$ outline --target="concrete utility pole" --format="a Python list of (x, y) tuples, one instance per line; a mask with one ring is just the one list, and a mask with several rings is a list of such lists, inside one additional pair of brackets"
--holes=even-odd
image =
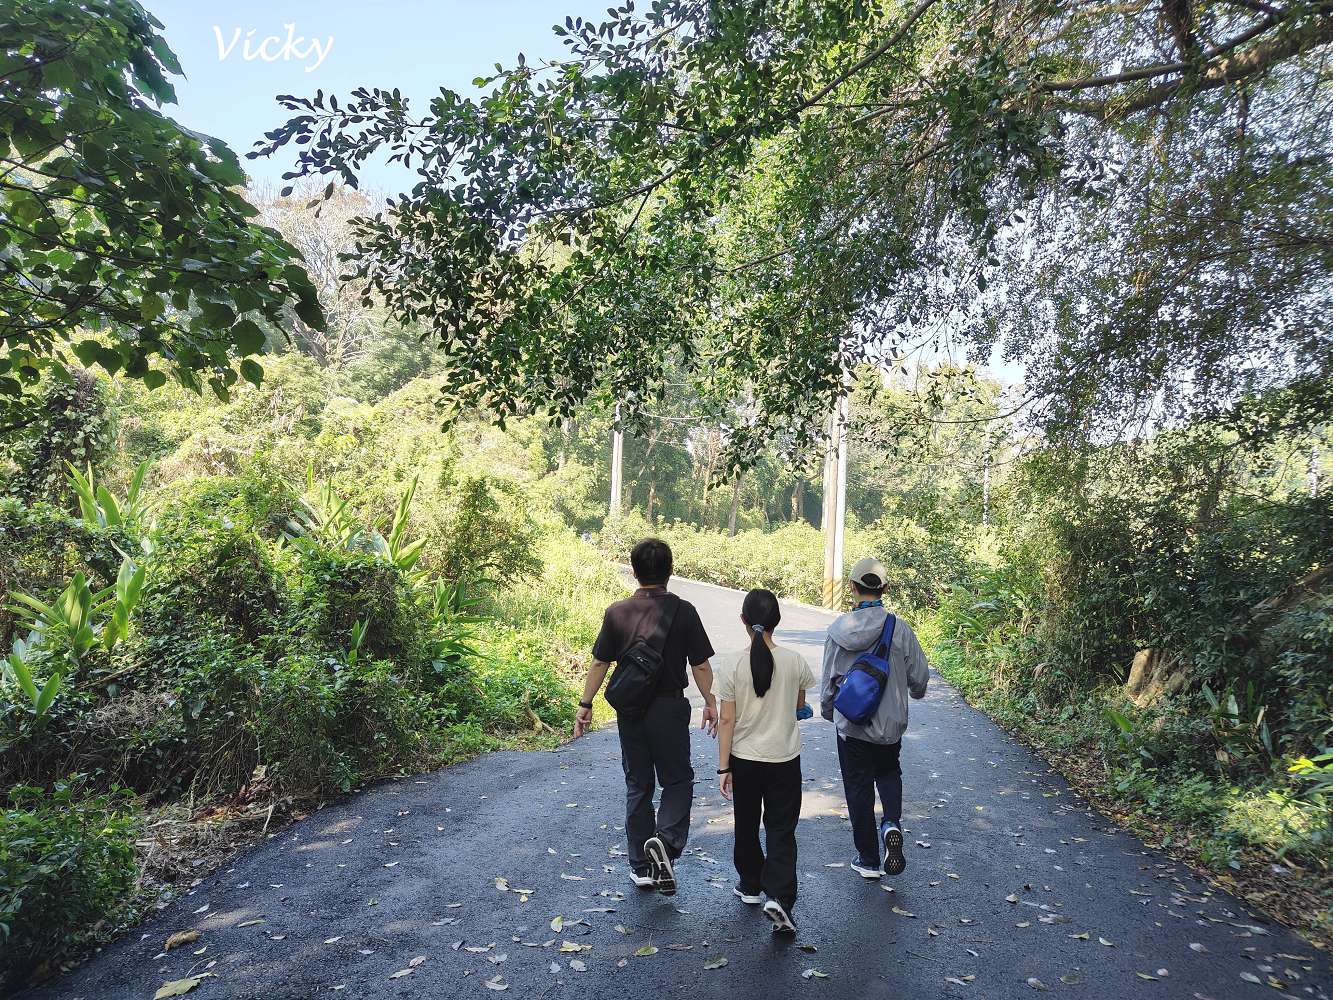
[(614, 519), (619, 517), (621, 513), (621, 501), (623, 477), (623, 434), (620, 427), (620, 404), (616, 403), (614, 414), (614, 423), (612, 433), (611, 480), (609, 508), (609, 518)]
[(989, 511), (990, 489), (992, 444), (993, 438), (989, 427), (986, 432), (983, 473), (983, 526), (989, 526)]
[(845, 390), (830, 418), (829, 442), (825, 458), (823, 483), (824, 495), (822, 525), (825, 536), (825, 551), (823, 593), (824, 606), (831, 610), (840, 609), (843, 596), (843, 541), (846, 507), (847, 453), (846, 426), (848, 411), (848, 398)]

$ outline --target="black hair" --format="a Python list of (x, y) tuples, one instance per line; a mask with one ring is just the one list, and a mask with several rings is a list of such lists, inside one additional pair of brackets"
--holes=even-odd
[(665, 541), (655, 538), (645, 538), (637, 543), (633, 548), (630, 555), (631, 566), (635, 577), (643, 585), (664, 585), (673, 572), (673, 557), (671, 549)]
[(757, 695), (762, 698), (771, 686), (774, 669), (774, 661), (772, 653), (764, 639), (764, 633), (773, 631), (782, 620), (777, 598), (773, 592), (765, 589), (755, 589), (748, 592), (743, 602), (741, 616), (743, 621), (752, 631), (750, 654), (750, 665), (754, 689)]
[[(852, 581), (853, 588), (860, 593), (878, 599), (882, 598), (885, 588), (883, 585), (876, 587), (870, 586), (868, 582), (862, 582)], [(878, 580), (877, 576), (873, 574), (867, 574), (869, 580)]]

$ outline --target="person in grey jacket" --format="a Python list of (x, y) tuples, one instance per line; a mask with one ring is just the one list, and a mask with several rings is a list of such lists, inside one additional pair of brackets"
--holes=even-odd
[[(879, 879), (883, 874), (898, 875), (906, 868), (901, 827), (902, 786), (900, 760), (901, 739), (908, 726), (908, 698), (925, 698), (930, 666), (911, 626), (900, 618), (896, 620), (889, 657), (889, 680), (876, 713), (865, 724), (855, 724), (834, 709), (834, 699), (842, 678), (858, 656), (878, 643), (888, 615), (882, 601), (887, 575), (883, 564), (874, 558), (863, 558), (854, 565), (849, 576), (856, 606), (836, 619), (828, 628), (824, 649), (820, 697), (821, 715), (836, 724), (840, 767), (857, 856), (850, 866), (866, 879)], [(878, 790), (884, 816), (877, 833), (875, 821), (875, 795)]]

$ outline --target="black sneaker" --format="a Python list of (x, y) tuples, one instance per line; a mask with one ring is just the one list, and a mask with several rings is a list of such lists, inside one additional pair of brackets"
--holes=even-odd
[(885, 820), (881, 825), (881, 837), (884, 847), (883, 873), (894, 876), (899, 875), (905, 870), (906, 862), (903, 852), (903, 839), (901, 829), (897, 823)]
[(734, 895), (747, 905), (759, 905), (762, 901), (761, 897), (758, 892), (751, 892), (744, 889), (740, 884), (736, 884), (733, 888)]
[(787, 910), (777, 900), (769, 899), (763, 904), (763, 913), (771, 921), (773, 934), (787, 934), (794, 935), (796, 931), (796, 925)]
[(676, 895), (677, 885), (671, 859), (664, 842), (657, 836), (652, 836), (646, 841), (644, 847), (645, 851), (653, 865), (653, 876), (656, 888), (662, 895), (670, 897)]

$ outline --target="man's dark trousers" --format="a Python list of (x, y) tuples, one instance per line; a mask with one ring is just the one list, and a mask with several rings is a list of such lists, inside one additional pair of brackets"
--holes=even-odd
[[(640, 872), (647, 870), (649, 862), (644, 850), (644, 841), (655, 835), (660, 836), (672, 858), (679, 857), (685, 846), (689, 829), (694, 777), (690, 751), (691, 704), (682, 694), (657, 697), (642, 719), (618, 721), (627, 792), (626, 829), (631, 867)], [(655, 782), (662, 787), (660, 806), (654, 815), (653, 801)]]
[[(800, 757), (778, 763), (745, 760), (732, 755), (729, 761), (732, 771), (735, 830), (734, 862), (740, 879), (740, 889), (756, 895), (760, 890), (783, 905), (789, 913), (794, 909), (797, 892), (797, 852), (796, 829), (800, 813), (802, 794)], [(759, 829), (761, 818), (764, 826), (767, 856), (760, 844)]]
[(901, 817), (902, 789), (900, 758), (901, 743), (878, 744), (838, 734), (838, 752), (849, 818), (852, 824), (854, 842), (862, 863), (877, 867), (881, 859), (881, 846), (875, 819), (875, 793), (878, 788), (885, 819), (897, 823)]

